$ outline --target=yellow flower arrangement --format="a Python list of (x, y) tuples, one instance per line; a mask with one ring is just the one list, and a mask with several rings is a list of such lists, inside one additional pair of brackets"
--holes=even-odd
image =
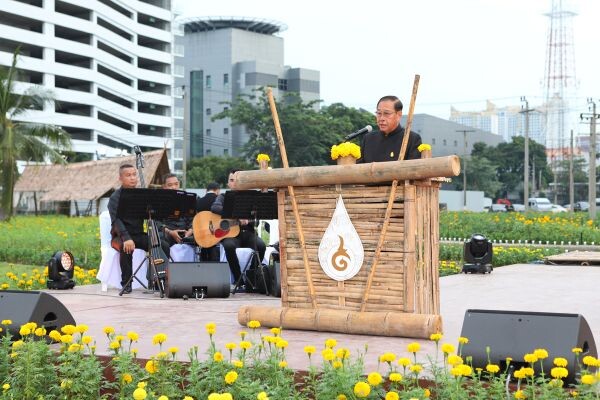
[(262, 153), (261, 153), (257, 155), (256, 161), (260, 163), (261, 161), (265, 161), (270, 162), (270, 158), (269, 155)]
[(420, 152), (424, 152), (422, 151), (428, 150), (430, 151), (432, 149), (430, 145), (428, 144), (422, 144), (418, 146), (418, 151)]
[(357, 159), (359, 159), (361, 156), (360, 146), (350, 142), (345, 142), (338, 145), (333, 145), (331, 149), (331, 156), (332, 160), (336, 160), (340, 157), (351, 156)]

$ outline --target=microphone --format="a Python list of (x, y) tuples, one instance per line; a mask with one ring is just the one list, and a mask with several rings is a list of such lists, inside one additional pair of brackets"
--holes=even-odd
[(368, 125), (355, 132), (351, 133), (346, 136), (345, 135), (344, 141), (346, 141), (354, 139), (356, 137), (372, 131), (372, 129), (373, 129), (371, 125)]
[(133, 148), (134, 153), (137, 155), (143, 154), (142, 153), (140, 147), (138, 145), (134, 145)]

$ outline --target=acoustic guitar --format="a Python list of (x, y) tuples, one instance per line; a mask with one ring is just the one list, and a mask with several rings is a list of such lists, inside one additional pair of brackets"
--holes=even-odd
[(206, 248), (214, 246), (219, 243), (222, 239), (227, 238), (235, 237), (239, 235), (240, 231), (239, 221), (223, 219), (220, 215), (207, 211), (201, 211), (194, 217), (192, 226), (194, 238), (197, 244), (203, 248)]

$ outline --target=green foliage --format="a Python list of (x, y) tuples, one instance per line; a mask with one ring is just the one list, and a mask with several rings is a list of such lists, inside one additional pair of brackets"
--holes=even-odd
[(187, 177), (187, 187), (194, 188), (206, 188), (207, 184), (214, 181), (220, 184), (223, 188), (227, 187), (228, 176), (231, 169), (236, 169), (249, 170), (258, 168), (256, 162), (251, 163), (240, 157), (228, 157), (208, 156), (206, 157), (193, 159), (188, 164)]
[(55, 162), (64, 163), (60, 150), (69, 150), (71, 143), (70, 136), (61, 128), (56, 126), (19, 121), (22, 115), (32, 109), (43, 110), (44, 105), (54, 105), (54, 98), (52, 93), (39, 87), (31, 87), (22, 94), (16, 94), (15, 83), (18, 72), (16, 66), (19, 53), (19, 47), (14, 51), (12, 64), (10, 68), (0, 66), (0, 171), (2, 172), (1, 219), (11, 219), (13, 212), (13, 191), (16, 181), (17, 170), (16, 163), (17, 159), (25, 160), (42, 161), (48, 158)]
[[(323, 108), (317, 111), (314, 102), (305, 103), (295, 94), (287, 94), (277, 105), (277, 110), (288, 160), (290, 166), (325, 165), (331, 163), (330, 150), (332, 145), (340, 143), (346, 134), (375, 121), (371, 113), (346, 107), (338, 103)], [(229, 104), (230, 108), (215, 116), (214, 119), (231, 118), (232, 124), (245, 126), (250, 136), (248, 143), (243, 147), (242, 152), (246, 159), (253, 162), (256, 156), (260, 153), (268, 154), (271, 158), (271, 166), (276, 167), (282, 167), (282, 162), (267, 96), (261, 88), (255, 96), (241, 96), (234, 102)]]
[(89, 269), (98, 267), (101, 259), (100, 244), (99, 221), (97, 217), (85, 217), (71, 218), (64, 216), (18, 216), (8, 221), (0, 222), (0, 228), (4, 234), (0, 236), (0, 261), (35, 265), (41, 267), (45, 265), (50, 258), (56, 251), (63, 250), (70, 251), (75, 258), (76, 265)]
[[(487, 197), (495, 197), (498, 192), (502, 189), (502, 184), (498, 179), (496, 172), (498, 166), (490, 160), (484, 157), (476, 156), (471, 156), (467, 161), (466, 174), (467, 172), (467, 186), (469, 190), (476, 190), (483, 191)], [(452, 180), (453, 181), (457, 190), (463, 190), (464, 169), (463, 167), (459, 176)]]

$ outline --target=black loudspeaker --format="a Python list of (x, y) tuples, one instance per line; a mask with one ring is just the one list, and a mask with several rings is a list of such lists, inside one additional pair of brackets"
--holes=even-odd
[(165, 291), (167, 297), (172, 298), (187, 296), (200, 298), (211, 297), (218, 297), (225, 298), (230, 296), (230, 271), (228, 263), (212, 262), (170, 262), (167, 268)]
[[(506, 368), (506, 357), (512, 357), (511, 365), (518, 369), (522, 366), (530, 366), (523, 360), (524, 354), (531, 353), (536, 349), (544, 349), (548, 351), (549, 357), (544, 360), (544, 371), (547, 377), (553, 365), (553, 358), (562, 357), (568, 360), (569, 375), (564, 381), (568, 383), (573, 382), (579, 369), (577, 357), (571, 350), (577, 347), (582, 349), (580, 360), (587, 354), (597, 358), (597, 350), (591, 329), (583, 316), (576, 314), (533, 312), (480, 310), (467, 310), (464, 318), (461, 336), (468, 338), (469, 342), (463, 346), (462, 357), (472, 356), (473, 368), (485, 368), (488, 363), (487, 346), (490, 350), (489, 357), (491, 363), (499, 365), (502, 371)], [(540, 371), (540, 363), (536, 362), (534, 368), (537, 375)]]
[[(34, 322), (39, 326), (44, 326), (48, 333), (53, 330), (59, 330), (62, 326), (70, 324), (75, 326), (75, 321), (71, 314), (63, 304), (59, 300), (47, 293), (36, 291), (19, 291), (8, 290), (4, 291), (0, 291), (0, 321), (5, 320), (11, 320), (12, 324), (5, 327), (5, 330), (12, 335), (15, 340), (20, 338), (19, 332), (21, 326), (29, 322)], [(6, 334), (5, 331), (0, 334)]]
[(269, 264), (266, 268), (268, 268), (269, 274), (268, 273), (269, 279), (269, 295), (276, 297), (281, 297), (281, 284), (280, 265), (280, 261), (275, 261)]

